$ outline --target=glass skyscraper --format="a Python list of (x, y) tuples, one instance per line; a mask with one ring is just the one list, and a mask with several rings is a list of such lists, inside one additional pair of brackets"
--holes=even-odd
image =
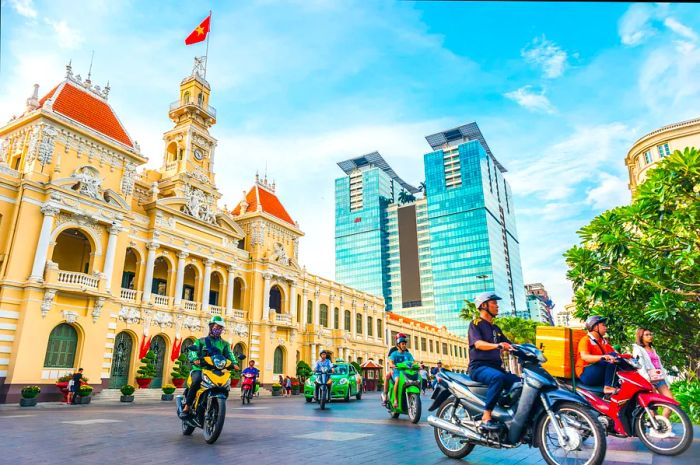
[[(359, 231), (357, 220), (337, 206), (353, 204), (353, 176), (358, 177), (359, 168), (345, 169), (347, 176), (336, 180), (336, 279), (351, 286), (383, 295), (388, 310), (416, 319), (441, 326), (458, 335), (466, 335), (468, 323), (458, 317), (465, 299), (473, 299), (475, 295), (486, 290), (494, 291), (502, 297), (500, 314), (507, 315), (527, 310), (511, 190), (502, 174), (506, 170), (494, 157), (475, 122), (425, 137), (434, 151), (424, 155), (425, 181), (424, 197), (399, 203), (396, 188), (406, 187), (395, 174), (392, 196), (382, 195), (375, 199), (367, 198), (373, 190), (365, 189), (361, 201), (355, 196), (354, 205), (370, 205), (378, 210), (376, 216), (379, 220), (371, 224), (372, 252), (362, 252), (371, 234), (363, 229), (365, 236), (353, 236), (349, 223)], [(370, 174), (370, 170), (362, 173), (363, 179)]]

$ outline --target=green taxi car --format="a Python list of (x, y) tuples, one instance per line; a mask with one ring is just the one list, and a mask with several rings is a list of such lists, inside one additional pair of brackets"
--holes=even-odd
[[(355, 369), (355, 367), (348, 363), (337, 359), (333, 366), (335, 372), (331, 376), (332, 383), (331, 394), (331, 399), (342, 399), (347, 402), (352, 395), (359, 401), (362, 396), (362, 377)], [(305, 383), (304, 388), (304, 395), (307, 403), (313, 400), (316, 376), (312, 375)]]

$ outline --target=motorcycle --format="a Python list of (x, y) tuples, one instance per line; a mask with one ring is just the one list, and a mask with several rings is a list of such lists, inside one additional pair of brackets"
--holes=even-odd
[[(575, 388), (569, 381), (559, 380), (561, 384), (573, 390), (587, 400), (594, 409), (601, 414), (598, 417), (607, 434), (619, 437), (638, 437), (647, 448), (656, 454), (674, 456), (683, 453), (693, 442), (693, 426), (688, 416), (680, 407), (678, 401), (654, 392), (653, 385), (638, 372), (641, 366), (639, 362), (627, 353), (615, 358), (617, 380), (619, 378), (620, 388), (618, 392), (610, 396), (604, 396), (603, 387), (587, 386), (577, 382)], [(669, 412), (673, 413), (675, 421), (671, 421)], [(667, 408), (666, 415), (662, 414)]]
[(243, 380), (241, 390), (241, 396), (242, 404), (250, 403), (255, 391), (255, 375), (248, 373), (242, 373)]
[(324, 366), (316, 372), (315, 387), (315, 400), (320, 404), (320, 408), (324, 410), (327, 402), (328, 404), (331, 400), (331, 383), (332, 385), (331, 373), (332, 369)]
[(420, 364), (413, 362), (404, 362), (396, 364), (396, 367), (399, 371), (397, 395), (398, 399), (396, 409), (394, 406), (394, 386), (393, 377), (390, 381), (388, 388), (388, 394), (387, 409), (392, 418), (398, 418), (400, 414), (407, 414), (411, 422), (415, 424), (419, 422), (421, 416), (422, 406), (420, 395), (421, 379), (419, 374)]
[(428, 417), (428, 423), (434, 427), (434, 437), (439, 448), (447, 457), (460, 459), (468, 455), (476, 445), (494, 448), (516, 448), (523, 444), (539, 448), (541, 454), (548, 464), (555, 465), (574, 463), (584, 465), (598, 465), (603, 462), (606, 451), (605, 432), (585, 399), (557, 385), (557, 381), (540, 365), (547, 360), (533, 344), (514, 344), (512, 354), (518, 358), (523, 368), (522, 382), (514, 383), (510, 390), (500, 397), (497, 405), (492, 412), (492, 417), (501, 427), (496, 431), (484, 431), (480, 427), (488, 385), (474, 381), (469, 376), (443, 371), (437, 374), (438, 382), (432, 397), (434, 401), (428, 411), (437, 410), (437, 415)]
[[(226, 403), (230, 389), (231, 379), (228, 370), (232, 367), (232, 362), (221, 355), (206, 355), (201, 358), (202, 380), (191, 409), (192, 414), (182, 421), (182, 435), (191, 435), (196, 428), (202, 428), (205, 440), (209, 444), (213, 444), (218, 438), (222, 431), (225, 419)], [(177, 413), (179, 418), (185, 405), (186, 391), (184, 395), (178, 395), (176, 399)], [(191, 373), (187, 381), (188, 386), (192, 385)], [(239, 355), (239, 360), (246, 357)]]

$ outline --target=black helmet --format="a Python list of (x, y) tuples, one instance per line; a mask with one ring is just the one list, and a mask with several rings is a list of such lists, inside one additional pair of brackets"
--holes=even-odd
[(586, 321), (585, 326), (588, 332), (593, 331), (596, 326), (600, 323), (602, 323), (606, 324), (608, 319), (607, 317), (603, 317), (598, 315), (594, 315), (589, 317)]

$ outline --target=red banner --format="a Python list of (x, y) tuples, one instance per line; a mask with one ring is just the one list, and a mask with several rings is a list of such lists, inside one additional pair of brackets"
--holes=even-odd
[(141, 344), (139, 354), (139, 358), (141, 358), (145, 357), (150, 347), (151, 342), (151, 338), (149, 335), (148, 337), (144, 335)]
[(207, 18), (202, 21), (198, 27), (194, 29), (192, 33), (185, 39), (185, 44), (190, 45), (201, 42), (205, 40), (210, 30), (210, 25), (211, 13)]
[(171, 354), (171, 361), (175, 361), (179, 356), (182, 343), (182, 339), (180, 338), (176, 338), (173, 344), (173, 346)]

